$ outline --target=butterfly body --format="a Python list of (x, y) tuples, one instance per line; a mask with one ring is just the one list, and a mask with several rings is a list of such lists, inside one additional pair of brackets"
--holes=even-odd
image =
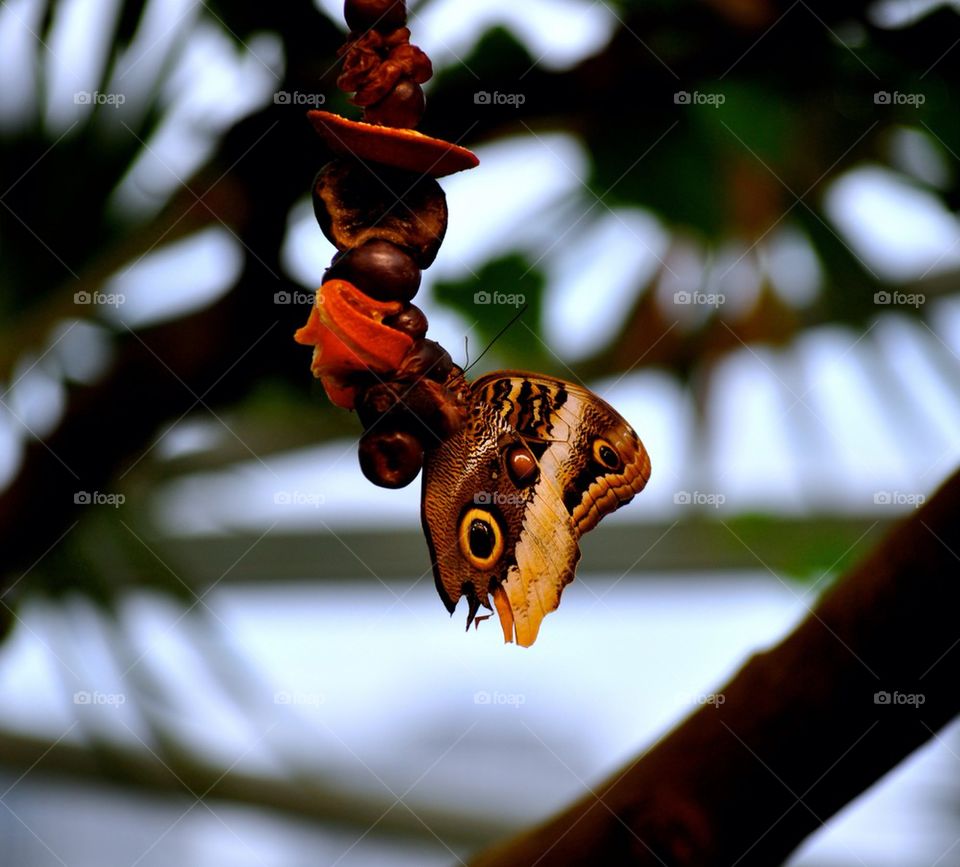
[(563, 587), (572, 581), (579, 556), (578, 538), (641, 490), (650, 476), (650, 462), (642, 443), (628, 423), (602, 399), (585, 388), (558, 379), (516, 371), (496, 371), (465, 386), (466, 419), (460, 431), (427, 454), (423, 475), (422, 518), (432, 558), (437, 588), (451, 614), (461, 596), (468, 597), (468, 627), (481, 606), (489, 609), (491, 594), (507, 640), (529, 647), (535, 640), (543, 617), (558, 606)]

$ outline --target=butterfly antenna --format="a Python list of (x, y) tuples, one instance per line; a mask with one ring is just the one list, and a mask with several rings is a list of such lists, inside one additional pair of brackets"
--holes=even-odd
[(464, 374), (470, 370), (493, 346), (522, 316), (528, 308), (529, 304), (524, 304), (510, 320), (501, 328), (484, 349), (477, 357), (477, 358), (464, 369)]

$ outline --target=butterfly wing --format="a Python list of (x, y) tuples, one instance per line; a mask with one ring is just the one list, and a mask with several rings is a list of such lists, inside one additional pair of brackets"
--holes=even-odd
[(432, 557), (437, 588), (448, 610), (453, 611), (461, 595), (467, 595), (469, 605), (468, 626), (481, 606), (489, 608), (491, 593), (507, 640), (529, 647), (535, 640), (543, 617), (558, 607), (563, 587), (572, 580), (579, 555), (578, 539), (605, 515), (627, 502), (645, 486), (651, 469), (647, 453), (634, 431), (619, 414), (590, 390), (557, 379), (514, 371), (499, 371), (480, 378), (472, 384), (468, 420), (459, 433), (428, 454), (424, 469), (422, 518)]

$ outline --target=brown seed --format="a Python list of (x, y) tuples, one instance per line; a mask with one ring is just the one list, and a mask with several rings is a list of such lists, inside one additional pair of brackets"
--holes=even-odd
[(398, 430), (374, 430), (361, 437), (358, 454), (361, 469), (366, 478), (376, 485), (387, 488), (402, 488), (414, 480), (422, 467), (424, 455), (424, 449), (417, 437), (408, 431)]
[(400, 313), (385, 318), (382, 323), (406, 334), (416, 340), (424, 337), (428, 329), (428, 321), (422, 310), (414, 305), (408, 303)]
[(367, 296), (382, 301), (395, 301), (408, 302), (416, 293), (420, 286), (421, 271), (408, 253), (388, 241), (373, 238), (360, 246), (337, 255), (324, 276), (324, 280), (339, 279), (348, 281)]
[(374, 239), (385, 240), (406, 250), (419, 268), (426, 268), (434, 261), (446, 230), (448, 216), (445, 195), (437, 182), (431, 178), (388, 167), (341, 157), (328, 163), (317, 176), (313, 191), (313, 201), (316, 218), (326, 237), (341, 251), (352, 249)]
[(354, 32), (367, 30), (372, 28), (382, 32), (389, 32), (405, 25), (407, 18), (406, 3), (402, 0), (347, 0), (344, 4), (344, 17), (349, 28)]
[(388, 127), (412, 129), (418, 125), (425, 111), (425, 97), (421, 86), (410, 79), (401, 79), (386, 97), (364, 109), (364, 122)]

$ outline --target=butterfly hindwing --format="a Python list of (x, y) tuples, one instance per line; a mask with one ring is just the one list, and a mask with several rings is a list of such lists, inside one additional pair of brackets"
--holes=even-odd
[(471, 385), (467, 421), (458, 433), (428, 454), (424, 469), (422, 518), (432, 557), (438, 591), (451, 613), (462, 594), (469, 598), (468, 626), (481, 605), (488, 608), (491, 593), (507, 640), (529, 647), (535, 640), (543, 617), (558, 606), (563, 587), (572, 580), (579, 555), (578, 539), (605, 515), (627, 502), (644, 487), (651, 471), (648, 456), (638, 437), (618, 413), (589, 390), (557, 379), (514, 371), (499, 371), (480, 378)]

